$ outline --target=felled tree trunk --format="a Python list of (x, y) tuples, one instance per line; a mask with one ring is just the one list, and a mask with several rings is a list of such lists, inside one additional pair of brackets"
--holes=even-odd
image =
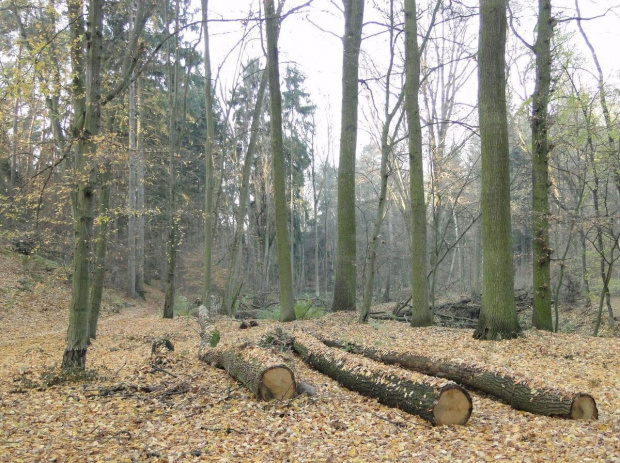
[(335, 380), (343, 386), (360, 394), (377, 399), (382, 404), (398, 408), (411, 414), (419, 416), (434, 425), (466, 424), (472, 412), (471, 396), (461, 387), (452, 383), (443, 383), (432, 378), (427, 382), (416, 382), (376, 369), (374, 363), (328, 347), (313, 337), (303, 333), (296, 333), (295, 337), (286, 339), (307, 364)]
[(568, 392), (559, 390), (539, 390), (533, 389), (514, 378), (506, 375), (500, 375), (484, 369), (459, 363), (441, 360), (434, 360), (428, 357), (401, 353), (383, 349), (379, 350), (316, 335), (326, 346), (338, 348), (390, 365), (398, 365), (403, 368), (421, 373), (451, 380), (470, 388), (489, 394), (502, 400), (515, 409), (526, 411), (535, 414), (573, 419), (598, 419), (598, 410), (594, 398), (587, 394), (572, 394)]
[(205, 349), (199, 356), (202, 361), (215, 365), (226, 370), (228, 374), (240, 382), (255, 395), (258, 399), (267, 401), (275, 399), (280, 400), (290, 399), (294, 396), (297, 387), (293, 371), (287, 366), (280, 363), (278, 359), (265, 350), (254, 347), (249, 347), (241, 349), (226, 346), (222, 348)]

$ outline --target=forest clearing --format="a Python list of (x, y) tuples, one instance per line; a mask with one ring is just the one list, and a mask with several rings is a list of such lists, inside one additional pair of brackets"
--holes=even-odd
[(0, 460), (8, 462), (191, 461), (451, 461), (620, 462), (620, 79), (617, 57), (619, 2), (593, 0), (0, 0), (0, 383)]
[[(46, 385), (56, 377), (65, 341), (70, 287), (61, 270), (30, 269), (19, 260), (24, 256), (0, 254), (0, 321), (2, 328), (0, 371), (0, 460), (8, 462), (29, 461), (333, 461), (511, 461), (620, 462), (620, 340), (617, 336), (595, 338), (582, 334), (555, 334), (528, 330), (522, 338), (483, 343), (472, 338), (472, 330), (431, 327), (414, 329), (403, 323), (377, 320), (362, 326), (351, 315), (331, 314), (321, 318), (284, 324), (260, 319), (257, 327), (239, 330), (239, 321), (223, 318), (210, 322), (208, 330), (218, 328), (222, 342), (245, 343), (279, 326), (293, 332), (304, 329), (371, 346), (394, 347), (408, 353), (485, 365), (493, 371), (515, 375), (534, 388), (590, 393), (597, 401), (599, 419), (588, 421), (552, 418), (519, 411), (486, 395), (470, 391), (474, 409), (466, 426), (434, 426), (420, 418), (350, 391), (309, 367), (290, 350), (275, 348), (274, 354), (293, 369), (297, 378), (315, 387), (316, 395), (303, 395), (287, 400), (260, 401), (223, 371), (198, 360), (200, 342), (197, 318), (183, 315), (167, 321), (158, 314), (163, 294), (149, 287), (146, 302), (125, 299), (112, 291), (105, 296), (99, 335), (88, 350), (90, 380)], [(170, 339), (175, 351), (152, 351), (153, 340)]]

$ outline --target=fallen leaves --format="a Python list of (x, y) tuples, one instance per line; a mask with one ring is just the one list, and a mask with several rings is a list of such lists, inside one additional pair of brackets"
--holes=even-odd
[[(260, 402), (224, 372), (197, 361), (200, 339), (195, 319), (162, 320), (156, 316), (156, 299), (102, 318), (98, 338), (89, 349), (87, 364), (99, 373), (99, 380), (82, 383), (64, 383), (41, 389), (22, 387), (23, 393), (10, 392), (27, 379), (38, 383), (41, 373), (60, 362), (64, 344), (68, 287), (60, 285), (51, 289), (56, 300), (43, 312), (46, 290), (34, 287), (27, 306), (17, 299), (9, 308), (6, 297), (15, 295), (21, 269), (0, 257), (2, 272), (0, 286), (13, 288), (0, 296), (0, 313), (2, 328), (0, 367), (0, 462), (38, 461), (79, 462), (115, 461), (166, 462), (368, 461), (491, 462), (498, 461), (549, 462), (620, 462), (620, 340), (530, 332), (523, 338), (495, 343), (472, 340), (471, 331), (436, 328), (412, 329), (403, 324), (387, 322), (364, 326), (341, 315), (287, 325), (330, 331), (357, 343), (370, 343), (375, 347), (393, 348), (472, 364), (489, 363), (499, 374), (506, 371), (517, 374), (538, 390), (557, 386), (573, 391), (589, 391), (598, 399), (600, 421), (582, 422), (553, 419), (516, 411), (506, 405), (473, 393), (474, 412), (467, 426), (433, 428), (424, 421), (344, 389), (330, 379), (310, 369), (296, 356), (283, 352), (296, 377), (314, 386), (318, 394), (285, 401)], [(244, 344), (258, 333), (267, 332), (279, 325), (266, 321), (248, 330), (239, 330), (239, 323), (220, 319), (209, 329), (219, 329), (222, 343)], [(152, 341), (165, 338), (174, 344), (174, 351), (152, 353)]]

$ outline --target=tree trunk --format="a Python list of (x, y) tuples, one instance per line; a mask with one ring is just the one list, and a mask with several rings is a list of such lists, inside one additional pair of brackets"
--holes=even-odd
[(143, 112), (142, 96), (143, 90), (143, 79), (138, 79), (138, 107), (137, 130), (137, 147), (138, 151), (137, 156), (136, 183), (137, 190), (136, 193), (137, 223), (136, 266), (136, 292), (141, 298), (145, 299), (145, 290), (144, 286), (147, 281), (145, 274), (145, 203), (144, 176), (144, 168), (145, 156), (143, 126), (142, 122)]
[(271, 128), (272, 170), (274, 191), (276, 236), (278, 256), (278, 270), (280, 289), (280, 322), (291, 321), (295, 319), (295, 314), (293, 303), (292, 272), (288, 239), (287, 222), (287, 214), (285, 184), (282, 124), (282, 108), (279, 73), (278, 50), (277, 40), (279, 19), (275, 13), (273, 0), (264, 0), (266, 20), (266, 25), (270, 102)]
[(357, 272), (356, 251), (355, 164), (357, 137), (358, 101), (358, 75), (364, 7), (364, 0), (344, 0), (345, 28), (343, 62), (340, 152), (338, 170), (337, 231), (336, 265), (332, 311), (354, 310), (356, 306), (356, 278)]
[(396, 365), (409, 370), (454, 381), (467, 387), (493, 396), (502, 400), (513, 408), (535, 414), (574, 419), (598, 419), (598, 412), (595, 400), (589, 394), (571, 394), (564, 391), (547, 389), (543, 391), (532, 389), (517, 378), (505, 375), (503, 376), (483, 368), (445, 360), (403, 353), (386, 349), (375, 349), (362, 346), (329, 338), (323, 335), (316, 335), (326, 346), (342, 349), (348, 352), (364, 356), (389, 365)]
[(420, 52), (417, 39), (417, 32), (416, 4), (415, 0), (405, 0), (406, 65), (405, 104), (409, 135), (410, 196), (411, 204), (411, 242), (412, 258), (411, 262), (412, 272), (411, 286), (412, 296), (412, 313), (411, 326), (427, 326), (433, 323), (432, 314), (429, 309), (427, 283), (427, 233), (422, 151), (422, 136), (420, 120), (418, 95), (420, 88)]
[(204, 236), (203, 283), (201, 297), (202, 304), (210, 308), (211, 303), (212, 269), (213, 221), (213, 153), (215, 138), (214, 120), (213, 111), (213, 87), (210, 56), (209, 43), (208, 10), (208, 0), (202, 0), (202, 9), (204, 44), (205, 89), (206, 136), (205, 147), (205, 191)]
[(537, 39), (533, 49), (536, 56), (536, 85), (532, 101), (532, 116), (531, 120), (532, 138), (532, 159), (533, 237), (532, 241), (533, 257), (533, 314), (532, 321), (534, 328), (553, 331), (551, 307), (551, 284), (550, 267), (552, 251), (549, 240), (549, 179), (548, 106), (551, 76), (551, 40), (553, 33), (553, 25), (551, 15), (551, 0), (539, 0), (539, 7), (537, 31)]
[(294, 397), (296, 390), (296, 383), (294, 373), (288, 366), (281, 364), (281, 360), (270, 354), (265, 350), (257, 347), (234, 348), (230, 347), (224, 348), (209, 348), (200, 354), (200, 360), (215, 365), (226, 370), (229, 375), (241, 383), (255, 395), (257, 399), (267, 401), (274, 400), (285, 400)]
[(99, 209), (96, 239), (95, 260), (95, 268), (93, 276), (91, 295), (89, 321), (89, 339), (95, 339), (96, 337), (98, 320), (100, 312), (103, 292), (105, 272), (105, 263), (107, 248), (107, 236), (109, 212), (110, 194), (110, 186), (112, 179), (112, 167), (110, 162), (106, 162), (100, 175), (101, 185), (101, 195)]
[(137, 177), (136, 157), (137, 153), (137, 92), (136, 90), (137, 84), (135, 81), (131, 83), (129, 90), (129, 161), (128, 184), (128, 238), (127, 261), (127, 289), (130, 297), (134, 298), (137, 296), (136, 289), (136, 261), (137, 253), (136, 249), (137, 241), (136, 231), (137, 201), (136, 189)]
[(408, 413), (419, 416), (434, 425), (466, 424), (472, 412), (472, 401), (467, 391), (455, 384), (429, 378), (428, 382), (424, 381), (414, 382), (398, 375), (380, 370), (372, 362), (335, 349), (325, 347), (320, 341), (306, 334), (296, 333), (295, 337), (291, 340), (294, 350), (312, 367), (335, 380), (343, 386), (360, 394), (377, 399), (380, 403), (392, 407), (396, 407)]
[[(176, 163), (175, 159), (177, 147), (177, 117), (179, 82), (179, 36), (175, 33), (174, 46), (174, 65), (170, 64), (171, 44), (168, 45), (168, 73), (169, 95), (169, 174), (169, 190), (168, 194), (169, 206), (169, 228), (165, 296), (163, 314), (163, 318), (173, 318), (174, 314), (175, 296), (176, 287), (175, 283), (176, 275), (177, 243), (177, 236), (178, 226), (177, 221), (176, 188)], [(175, 1), (175, 30), (178, 30), (179, 20), (179, 0)]]
[(91, 0), (89, 9), (87, 54), (84, 61), (83, 48), (84, 26), (81, 14), (82, 4), (77, 0), (69, 3), (69, 15), (72, 20), (71, 29), (74, 40), (72, 51), (72, 60), (74, 103), (74, 116), (72, 128), (74, 138), (78, 140), (76, 158), (76, 170), (79, 177), (74, 195), (74, 223), (75, 245), (73, 263), (72, 297), (66, 347), (63, 357), (62, 367), (66, 369), (77, 368), (85, 369), (87, 345), (90, 338), (88, 326), (89, 319), (90, 261), (94, 208), (94, 169), (88, 157), (96, 152), (96, 144), (92, 139), (99, 134), (101, 112), (100, 103), (100, 75), (102, 47), (102, 26), (103, 18), (102, 3), (98, 0)]
[(259, 132), (259, 125), (263, 102), (268, 80), (268, 73), (264, 72), (261, 78), (253, 113), (250, 131), (250, 138), (244, 163), (242, 181), (240, 190), (239, 203), (236, 216), (236, 226), (233, 239), (231, 253), (231, 260), (223, 304), (223, 309), (229, 315), (233, 315), (233, 311), (235, 302), (234, 294), (238, 293), (237, 289), (241, 283), (239, 280), (239, 256), (241, 249), (241, 240), (244, 222), (245, 222), (250, 176), (255, 154)]
[(481, 13), (479, 43), (479, 117), (482, 157), (481, 201), (483, 270), (482, 308), (477, 328), (474, 333), (474, 338), (491, 340), (515, 337), (520, 330), (514, 300), (514, 287), (510, 203), (509, 153), (506, 110), (505, 59), (506, 25), (506, 0), (481, 0)]

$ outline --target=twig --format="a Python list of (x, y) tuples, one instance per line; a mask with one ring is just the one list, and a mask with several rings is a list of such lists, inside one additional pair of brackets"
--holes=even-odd
[(244, 432), (235, 429), (230, 427), (222, 428), (217, 427), (213, 428), (202, 426), (200, 426), (200, 429), (203, 430), (218, 432), (220, 431), (225, 432), (228, 434), (235, 432), (239, 434), (244, 434)]
[(400, 422), (394, 421), (390, 419), (375, 413), (372, 413), (372, 415), (378, 418), (388, 422), (392, 424), (398, 428), (404, 428), (408, 425), (407, 424), (406, 422)]
[(160, 372), (165, 373), (175, 378), (178, 378), (178, 376), (164, 369), (159, 367), (152, 363), (151, 362), (151, 367), (155, 370)]

